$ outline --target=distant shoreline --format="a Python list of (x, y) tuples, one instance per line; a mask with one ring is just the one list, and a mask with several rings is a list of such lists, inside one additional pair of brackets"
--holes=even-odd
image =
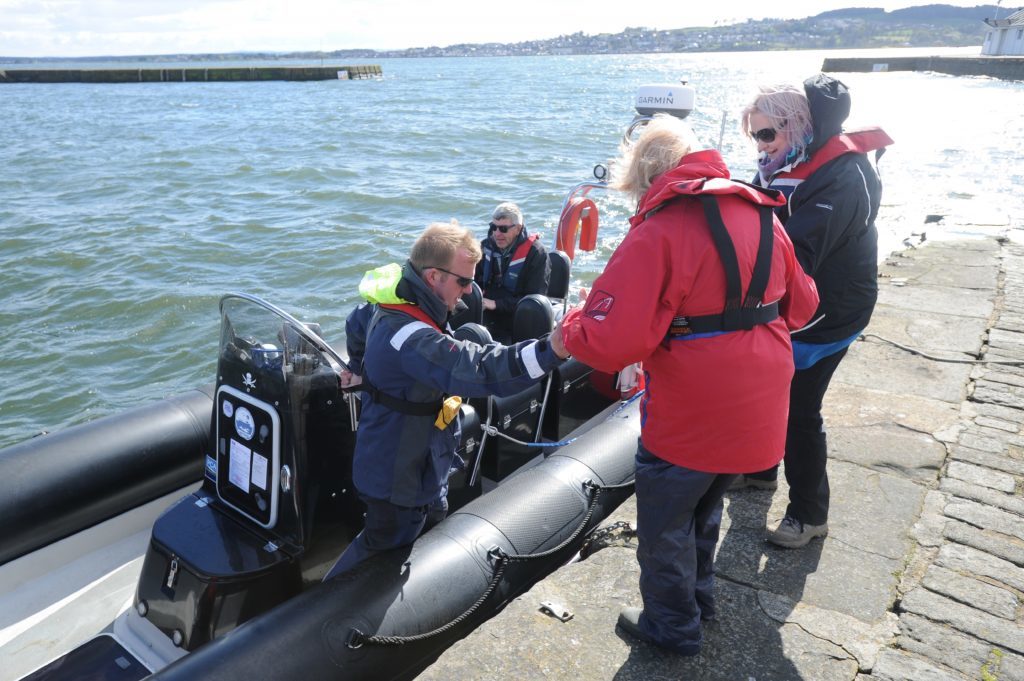
[[(123, 68), (174, 64), (191, 65), (204, 63), (221, 67), (260, 65), (320, 67), (331, 66), (331, 62), (338, 62), (336, 57), (313, 58), (255, 53), (240, 53), (228, 55), (153, 55), (131, 56), (47, 57), (32, 58), (0, 56), (0, 68), (58, 68), (62, 65), (79, 69), (102, 68), (106, 65), (115, 64)], [(798, 50), (723, 50), (691, 51), (674, 53), (654, 52), (636, 52), (566, 55), (543, 54), (537, 55), (495, 55), (481, 54), (470, 56), (444, 56), (430, 57), (416, 56), (365, 58), (352, 58), (348, 60), (356, 63), (394, 59), (442, 58), (446, 59), (483, 58), (585, 56), (602, 56), (613, 57), (676, 54), (742, 54), (762, 52), (776, 53), (786, 51), (815, 52), (856, 56), (857, 54), (874, 55), (896, 54), (900, 56), (966, 56), (980, 55), (981, 43), (975, 45), (955, 46), (844, 48), (810, 48)], [(86, 64), (95, 64), (92, 68)]]

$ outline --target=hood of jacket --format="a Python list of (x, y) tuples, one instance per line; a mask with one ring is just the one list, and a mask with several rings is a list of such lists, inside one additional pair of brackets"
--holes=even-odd
[(442, 329), (445, 325), (448, 317), (447, 305), (427, 285), (413, 264), (408, 259), (404, 265), (391, 264), (365, 273), (359, 289), (362, 296), (371, 303), (384, 303), (389, 304), (412, 303), (422, 308)]
[(732, 181), (727, 167), (719, 152), (715, 150), (702, 150), (684, 156), (676, 167), (655, 178), (648, 190), (642, 198), (636, 215), (630, 219), (631, 225), (635, 226), (644, 220), (647, 213), (679, 195), (714, 194), (735, 194), (754, 204), (774, 207), (785, 205), (785, 197), (777, 190), (765, 190), (743, 183)]
[(848, 88), (841, 81), (822, 73), (806, 79), (803, 84), (812, 120), (812, 139), (807, 152), (812, 155), (832, 137), (842, 132), (842, 126), (849, 115), (851, 107), (851, 101)]

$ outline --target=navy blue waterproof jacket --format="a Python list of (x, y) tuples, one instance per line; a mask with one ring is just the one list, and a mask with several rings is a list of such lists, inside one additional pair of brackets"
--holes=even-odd
[(529, 294), (547, 294), (550, 278), (550, 264), (546, 249), (538, 239), (534, 240), (521, 263), (513, 260), (513, 256), (529, 236), (525, 227), (520, 232), (515, 242), (503, 251), (499, 249), (491, 235), (480, 242), (484, 258), (477, 264), (475, 279), (482, 289), (483, 296), (495, 301), (495, 312), (511, 317), (520, 299)]
[[(843, 153), (814, 170), (806, 179), (800, 178), (801, 165), (797, 165), (791, 173), (781, 172), (770, 179), (768, 187), (781, 190), (788, 198), (787, 205), (775, 210), (793, 243), (798, 260), (815, 282), (820, 298), (819, 308), (805, 327), (793, 333), (792, 340), (815, 344), (826, 344), (841, 341), (861, 331), (867, 326), (877, 299), (877, 234), (875, 221), (880, 205), (882, 184), (866, 153)], [(803, 82), (813, 122), (813, 139), (808, 148), (811, 166), (831, 139), (843, 133), (842, 125), (849, 114), (851, 102), (847, 87), (832, 77), (820, 74)], [(865, 151), (872, 150), (872, 144), (862, 145)], [(860, 132), (848, 135), (856, 139)]]
[[(351, 314), (345, 326), (349, 335), (347, 342), (354, 369), (360, 369), (375, 388), (392, 397), (419, 403), (439, 402), (447, 395), (457, 395), (464, 398), (516, 394), (536, 382), (561, 363), (546, 340), (531, 340), (507, 346), (494, 343), (482, 346), (468, 341), (459, 341), (404, 312), (363, 304)], [(357, 435), (353, 466), (353, 481), (360, 494), (406, 507), (425, 506), (437, 500), (443, 493), (461, 435), (461, 425), (458, 418), (442, 430), (435, 426), (435, 416), (415, 416), (395, 411), (375, 401), (371, 393), (363, 393), (361, 415)], [(445, 304), (431, 291), (408, 261), (396, 291), (400, 297), (419, 306), (441, 328), (446, 328), (448, 314)]]

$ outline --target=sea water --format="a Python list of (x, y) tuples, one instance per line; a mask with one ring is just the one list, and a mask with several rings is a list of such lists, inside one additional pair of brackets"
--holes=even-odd
[[(688, 80), (697, 90), (697, 107), (689, 119), (705, 145), (719, 147), (737, 178), (751, 178), (755, 153), (738, 131), (739, 113), (758, 83), (801, 82), (837, 52), (793, 52), (382, 60), (381, 80), (304, 82), (1, 85), (0, 95), (0, 447), (213, 382), (218, 338), (218, 300), (225, 292), (242, 291), (263, 297), (302, 319), (321, 323), (325, 337), (343, 351), (345, 317), (357, 301), (356, 286), (364, 269), (404, 259), (415, 236), (430, 222), (457, 219), (483, 236), (490, 212), (499, 201), (514, 200), (524, 209), (527, 227), (550, 245), (566, 189), (591, 177), (592, 166), (611, 159), (631, 118), (634, 91), (642, 84)], [(979, 78), (896, 72), (837, 75), (852, 89), (851, 127), (879, 123), (896, 141), (879, 165), (885, 188), (879, 221), (882, 256), (909, 239), (1009, 233), (1023, 225), (1024, 84)], [(574, 287), (591, 282), (623, 235), (633, 207), (625, 198), (594, 193), (602, 214), (598, 252), (578, 256), (573, 273)]]

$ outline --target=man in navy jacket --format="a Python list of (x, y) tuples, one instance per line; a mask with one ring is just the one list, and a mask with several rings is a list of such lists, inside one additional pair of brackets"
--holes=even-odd
[[(452, 467), (460, 465), (454, 455), (461, 436), (459, 398), (515, 394), (541, 379), (567, 355), (559, 337), (526, 341), (509, 346), (494, 343), (483, 345), (454, 339), (446, 322), (464, 293), (469, 291), (481, 249), (470, 231), (454, 223), (432, 223), (417, 240), (405, 266), (391, 265), (366, 273), (359, 291), (369, 302), (352, 312), (346, 325), (352, 370), (361, 372), (362, 405), (353, 463), (353, 482), (367, 509), (365, 526), (324, 579), (344, 572), (375, 553), (412, 543), (427, 525), (442, 520), (446, 512), (447, 478)], [(342, 378), (343, 385), (352, 385), (358, 380), (347, 372)]]

